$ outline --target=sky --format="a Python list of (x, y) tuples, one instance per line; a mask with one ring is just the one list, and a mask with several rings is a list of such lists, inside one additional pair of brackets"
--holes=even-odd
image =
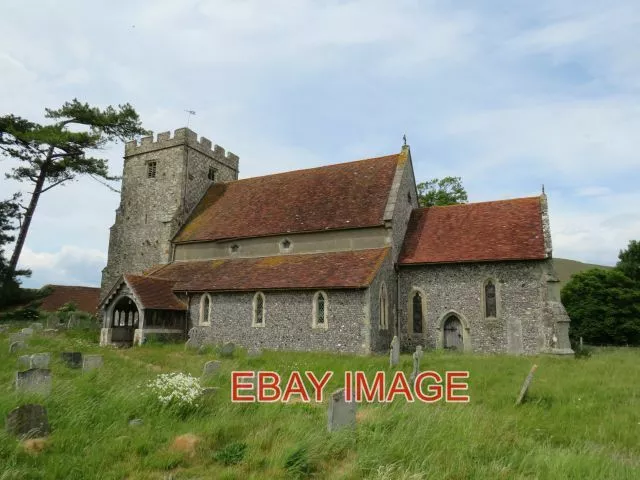
[[(631, 239), (640, 239), (640, 3), (636, 0), (441, 1), (407, 0), (268, 0), (43, 1), (3, 3), (0, 22), (0, 116), (10, 113), (45, 123), (44, 112), (74, 98), (102, 107), (130, 102), (139, 113), (145, 127), (157, 133), (186, 126), (188, 109), (197, 113), (189, 119), (190, 128), (240, 157), (240, 178), (349, 161), (398, 152), (406, 133), (418, 182), (442, 176), (460, 176), (472, 202), (538, 195), (544, 183), (549, 202), (554, 256), (611, 266)], [(99, 286), (119, 196), (89, 177), (43, 193), (21, 257), (21, 265), (34, 271), (23, 285), (36, 288), (48, 283)], [(4, 158), (0, 162), (0, 199), (20, 190), (28, 192), (30, 186), (3, 179), (16, 162)], [(124, 145), (117, 143), (100, 152), (116, 175), (122, 172)]]

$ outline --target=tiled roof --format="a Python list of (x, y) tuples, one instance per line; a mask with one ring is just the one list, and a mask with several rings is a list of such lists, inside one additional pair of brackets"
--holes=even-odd
[(389, 251), (388, 248), (354, 251), (252, 258), (178, 262), (171, 263), (153, 273), (154, 278), (162, 278), (174, 281), (173, 291), (237, 291), (281, 289), (358, 288), (368, 287)]
[(400, 264), (440, 263), (484, 261), (539, 259), (546, 258), (540, 196), (507, 200), (417, 209), (412, 212), (400, 259)]
[(87, 312), (93, 314), (97, 311), (99, 301), (100, 289), (91, 287), (77, 286), (53, 285), (47, 285), (46, 287), (52, 288), (52, 293), (43, 299), (40, 308), (46, 311), (52, 312), (57, 310), (65, 304), (70, 302), (75, 304), (78, 310)]
[(397, 165), (405, 157), (396, 154), (383, 157), (271, 175), (212, 185), (193, 212), (188, 221), (174, 239), (176, 243), (265, 236), (280, 234), (378, 226), (383, 224), (383, 217)]
[(175, 282), (174, 281), (136, 275), (125, 275), (124, 279), (132, 290), (134, 294), (140, 301), (145, 309), (183, 310), (186, 310), (186, 305), (177, 298), (173, 292), (172, 288)]

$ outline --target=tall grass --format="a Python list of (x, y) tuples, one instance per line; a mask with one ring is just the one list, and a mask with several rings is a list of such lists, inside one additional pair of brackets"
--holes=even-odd
[[(222, 361), (221, 371), (203, 384), (222, 388), (196, 412), (184, 418), (159, 409), (146, 399), (144, 385), (161, 373), (180, 371), (199, 377), (204, 362), (218, 356), (215, 352), (200, 354), (177, 345), (152, 345), (126, 350), (100, 349), (88, 334), (62, 332), (52, 337), (34, 336), (26, 353), (52, 351), (53, 393), (44, 400), (15, 393), (12, 386), (16, 368), (16, 354), (8, 355), (7, 334), (0, 335), (0, 415), (4, 416), (19, 404), (40, 400), (48, 410), (52, 432), (43, 453), (28, 454), (18, 440), (0, 431), (0, 479), (161, 479), (170, 474), (175, 478), (268, 479), (309, 478), (352, 479), (401, 479), (448, 478), (455, 479), (536, 478), (625, 479), (640, 478), (640, 353), (637, 349), (596, 349), (590, 358), (476, 356), (439, 352), (426, 352), (421, 367), (442, 372), (455, 369), (470, 370), (470, 404), (409, 404), (400, 399), (390, 404), (359, 405), (356, 431), (326, 432), (326, 405), (297, 403), (283, 404), (235, 404), (230, 402), (230, 372), (237, 369), (274, 370), (285, 376), (293, 370), (313, 370), (319, 378), (326, 369), (336, 372), (326, 392), (341, 387), (344, 370), (389, 371), (387, 356), (361, 357), (331, 354), (266, 352), (259, 358), (247, 358), (243, 353)], [(88, 374), (65, 367), (58, 353), (67, 349), (105, 355), (105, 368)], [(194, 456), (170, 448), (176, 435), (192, 433), (201, 439)], [(539, 365), (526, 402), (517, 408), (514, 404), (521, 385), (533, 362)], [(403, 355), (400, 366), (408, 375), (411, 370), (411, 357)], [(132, 418), (142, 418), (143, 425), (129, 426)]]

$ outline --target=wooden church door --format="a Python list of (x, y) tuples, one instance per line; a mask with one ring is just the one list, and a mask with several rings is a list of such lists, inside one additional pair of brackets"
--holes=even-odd
[(451, 314), (446, 320), (444, 326), (444, 347), (451, 349), (462, 349), (463, 345), (463, 330), (461, 322), (457, 316)]

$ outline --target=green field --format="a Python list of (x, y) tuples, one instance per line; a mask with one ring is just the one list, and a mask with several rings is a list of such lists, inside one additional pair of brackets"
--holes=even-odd
[[(223, 368), (205, 384), (222, 387), (220, 393), (206, 401), (196, 412), (183, 417), (157, 407), (143, 386), (161, 372), (181, 371), (199, 376), (205, 361), (218, 357), (213, 351), (202, 355), (175, 345), (153, 345), (125, 350), (99, 349), (92, 334), (71, 332), (49, 337), (35, 335), (25, 353), (52, 352), (53, 393), (41, 401), (48, 410), (52, 431), (42, 451), (32, 452), (2, 429), (0, 436), (0, 479), (159, 479), (170, 478), (271, 479), (304, 478), (350, 479), (416, 479), (429, 478), (474, 479), (519, 478), (640, 479), (640, 351), (636, 349), (597, 349), (590, 358), (475, 356), (427, 351), (422, 362), (423, 370), (470, 370), (470, 404), (409, 404), (400, 399), (390, 404), (359, 405), (357, 430), (327, 433), (326, 404), (234, 404), (230, 402), (230, 372), (235, 369), (274, 370), (284, 375), (293, 370), (312, 370), (319, 376), (328, 369), (337, 372), (327, 392), (340, 387), (343, 370), (389, 371), (387, 356), (362, 357), (325, 354), (266, 352), (259, 358), (248, 358), (240, 351), (235, 358), (222, 360)], [(15, 406), (39, 399), (18, 394), (13, 389), (17, 355), (8, 353), (7, 334), (0, 334), (0, 413), (3, 419)], [(58, 355), (63, 349), (105, 354), (104, 369), (87, 374), (65, 367)], [(534, 362), (539, 366), (526, 403), (517, 407), (513, 404), (523, 380)], [(172, 446), (176, 435), (193, 434), (200, 440), (192, 453), (177, 451)], [(410, 356), (404, 355), (400, 366), (408, 375), (411, 370)], [(142, 418), (142, 426), (129, 426), (131, 418)]]
[(574, 274), (594, 268), (606, 269), (610, 269), (614, 267), (601, 265), (584, 263), (578, 261), (560, 258), (554, 258), (553, 261), (554, 268), (559, 279), (561, 288), (567, 283)]

